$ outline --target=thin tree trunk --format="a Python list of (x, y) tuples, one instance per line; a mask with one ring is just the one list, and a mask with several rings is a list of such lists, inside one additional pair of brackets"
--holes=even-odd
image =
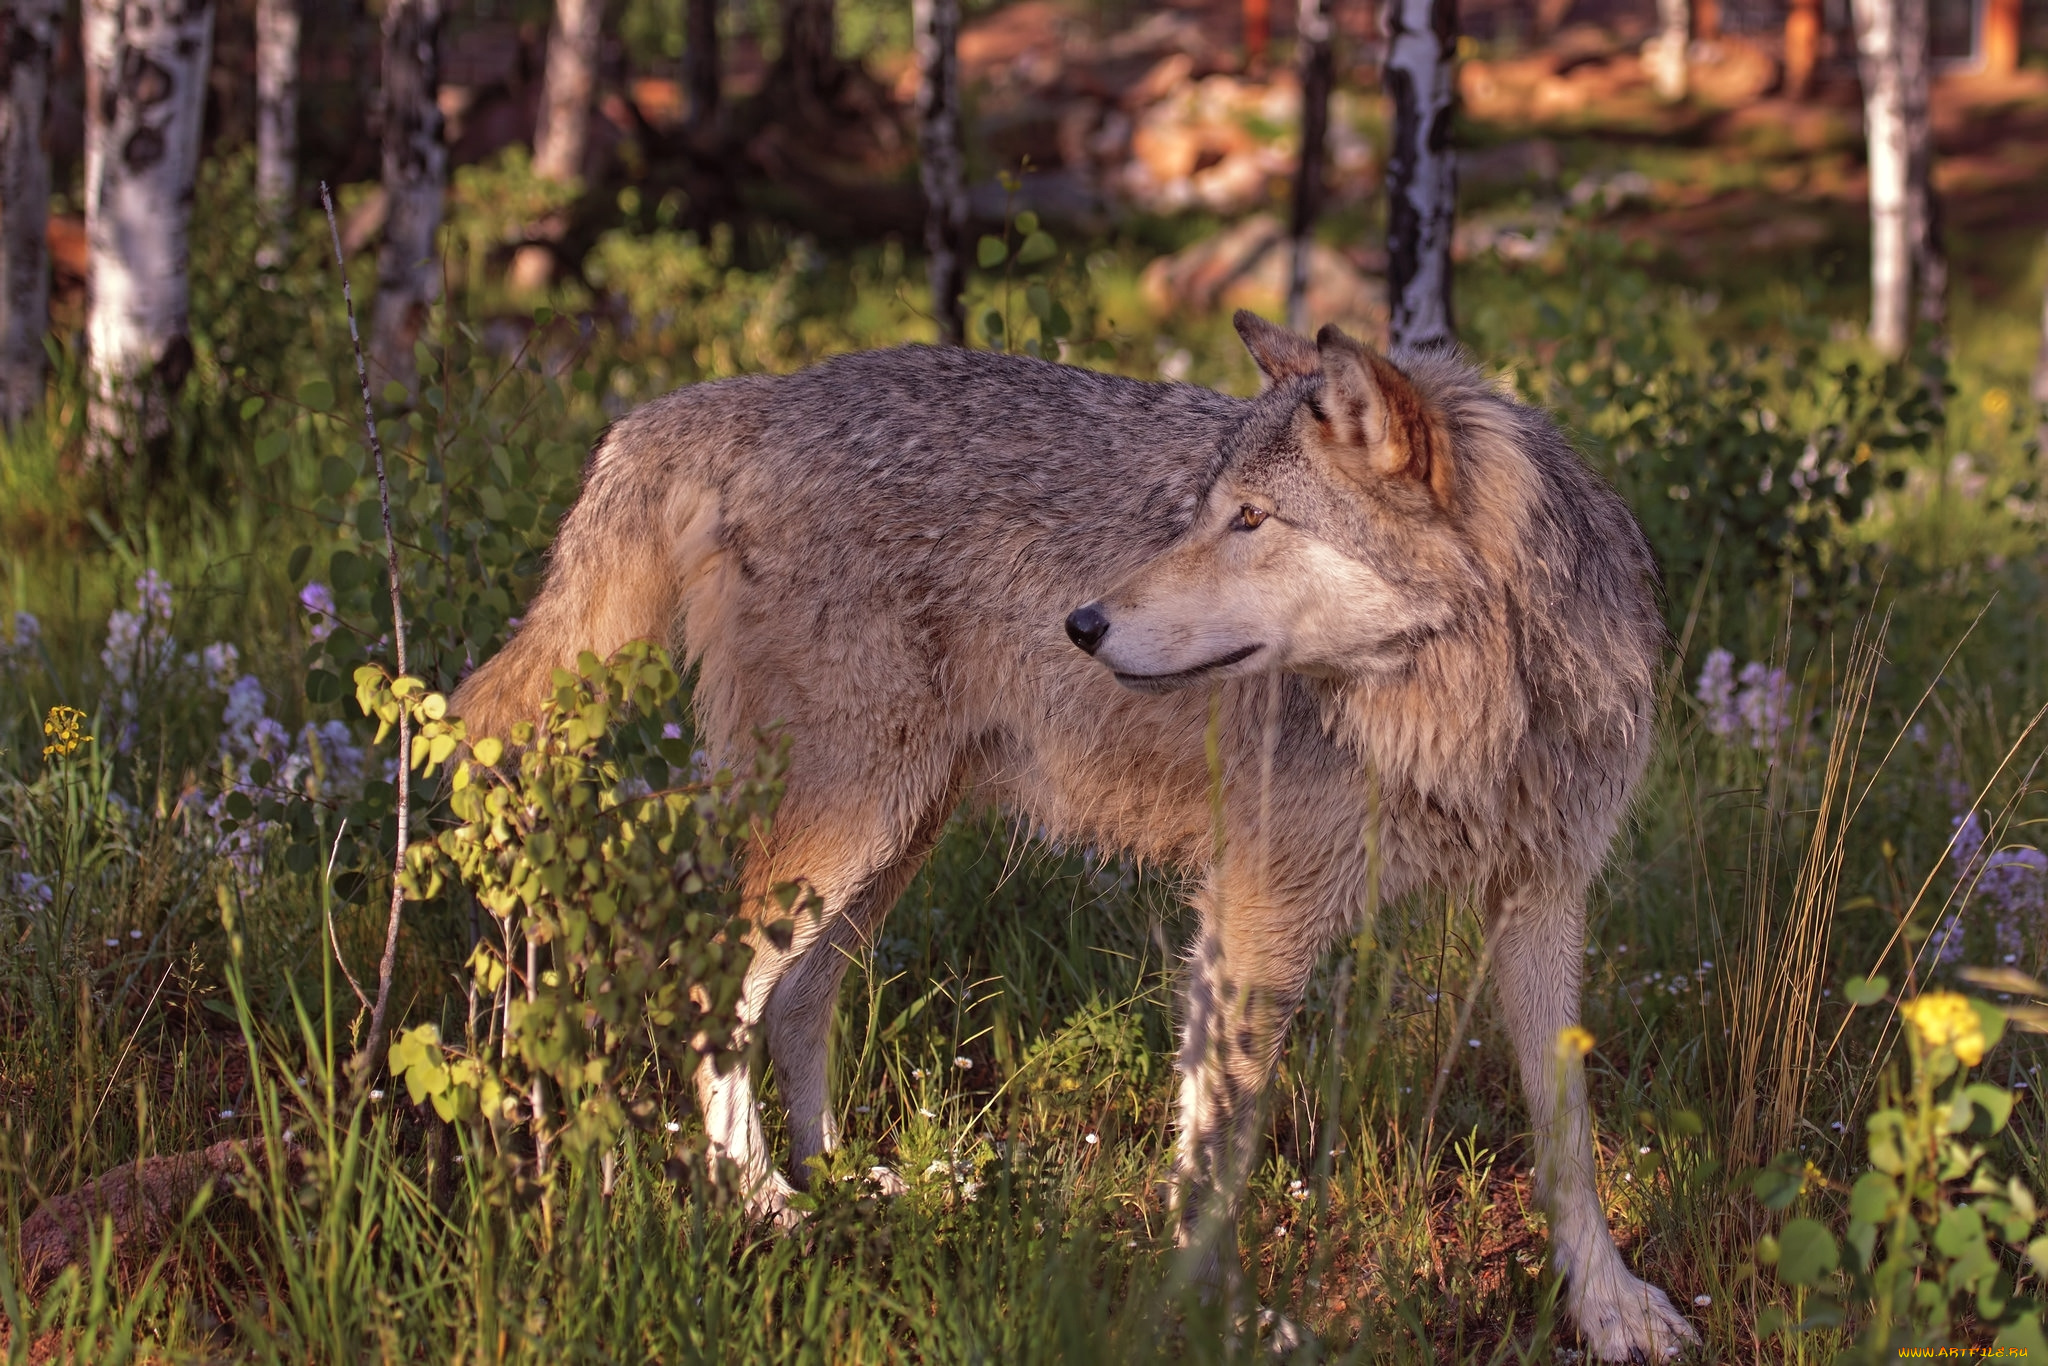
[(2044, 284), (2041, 315), (2041, 343), (2031, 383), (2031, 396), (2037, 408), (2038, 423), (2036, 460), (2039, 467), (2048, 470), (2048, 284)]
[(1705, 41), (1717, 40), (1721, 36), (1722, 10), (1720, 0), (1693, 0), (1693, 30), (1697, 37)]
[(1646, 54), (1654, 88), (1660, 100), (1675, 102), (1685, 99), (1688, 83), (1688, 50), (1690, 45), (1692, 16), (1690, 0), (1658, 0), (1659, 32), (1648, 46)]
[(11, 428), (32, 411), (43, 398), (45, 367), (43, 343), (49, 320), (49, 273), (47, 234), (51, 171), (43, 136), (52, 55), (63, 10), (62, 0), (16, 0), (0, 8), (0, 421)]
[(1394, 106), (1395, 126), (1388, 171), (1390, 343), (1397, 349), (1455, 345), (1451, 306), (1451, 248), (1455, 214), (1455, 157), (1450, 143), (1455, 100), (1456, 0), (1393, 0), (1389, 7), (1388, 44), (1384, 83)]
[(87, 415), (87, 457), (94, 464), (111, 463), (124, 449), (145, 449), (153, 459), (170, 431), (170, 404), (193, 367), (189, 331), (189, 219), (199, 152), (215, 15), (211, 0), (161, 4), (146, 0), (86, 0), (81, 22), (86, 78), (85, 198), (89, 255), (87, 343), (91, 384)]
[(1294, 332), (1305, 332), (1309, 325), (1307, 295), (1314, 229), (1322, 207), (1329, 110), (1334, 71), (1330, 17), (1324, 0), (1299, 0), (1296, 47), (1302, 101), (1300, 150), (1293, 190), (1291, 222), (1292, 252), (1286, 311), (1287, 324)]
[(604, 0), (556, 0), (555, 19), (547, 50), (541, 105), (535, 139), (534, 171), (538, 176), (561, 183), (573, 182), (582, 175), (592, 100), (596, 85), (598, 46)]
[(720, 101), (721, 69), (718, 24), (719, 0), (687, 0), (686, 82), (690, 103), (690, 124), (700, 132), (707, 132), (714, 126)]
[(1910, 149), (1905, 106), (1904, 75), (1900, 57), (1898, 0), (1852, 0), (1864, 97), (1871, 224), (1871, 341), (1885, 356), (1896, 357), (1904, 353), (1910, 330), (1912, 255), (1909, 222)]
[(438, 41), (443, 16), (441, 0), (388, 0), (383, 18), (382, 177), (388, 205), (371, 336), (372, 362), (410, 391), (417, 387), (417, 369), (413, 349), (439, 291), (441, 269), (435, 253), (435, 237), (442, 218), (448, 164), (438, 104)]
[(265, 226), (265, 239), (256, 252), (258, 266), (273, 271), (285, 258), (290, 217), (295, 193), (297, 138), (297, 109), (300, 26), (299, 0), (258, 0), (256, 11), (256, 51), (257, 91), (255, 193)]
[(2022, 21), (2022, 0), (1986, 0), (1982, 18), (1981, 43), (1982, 70), (1988, 75), (2010, 75), (2018, 69)]
[(957, 51), (960, 16), (958, 0), (913, 0), (913, 41), (920, 74), (916, 105), (920, 142), (922, 187), (927, 201), (926, 237), (932, 310), (941, 346), (964, 346), (966, 337), (963, 298), (967, 200), (960, 123), (961, 117)]
[(1270, 21), (1269, 0), (1242, 0), (1241, 11), (1242, 38), (1246, 56), (1246, 68), (1249, 73), (1258, 74), (1264, 72), (1270, 38)]
[(1793, 99), (1804, 99), (1809, 95), (1818, 58), (1823, 19), (1821, 0), (1791, 0), (1784, 29), (1784, 90)]
[[(586, 153), (591, 104), (596, 85), (598, 46), (604, 0), (556, 0), (555, 20), (548, 44), (540, 111), (536, 130), (533, 169), (539, 178), (566, 185), (580, 182)], [(551, 243), (560, 237), (564, 225), (557, 218), (539, 226), (544, 241), (523, 244), (513, 257), (510, 282), (516, 290), (544, 289), (554, 275), (555, 255)]]
[(1931, 77), (1929, 55), (1929, 0), (1897, 0), (1902, 101), (1908, 148), (1907, 229), (1917, 293), (1917, 317), (1932, 329), (1939, 348), (1945, 327), (1948, 266), (1941, 234), (1940, 208), (1933, 178), (1935, 151), (1931, 114)]
[(836, 18), (833, 0), (782, 0), (780, 64), (785, 70), (801, 112), (814, 119), (824, 117), (831, 94), (836, 90), (840, 73), (836, 50)]

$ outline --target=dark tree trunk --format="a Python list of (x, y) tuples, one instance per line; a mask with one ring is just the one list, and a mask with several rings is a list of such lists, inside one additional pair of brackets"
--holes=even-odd
[(822, 118), (838, 86), (841, 72), (836, 52), (836, 26), (833, 0), (782, 0), (780, 65), (786, 75), (801, 112), (813, 118)]
[(2031, 383), (2031, 397), (2036, 405), (2038, 422), (2036, 462), (2039, 467), (2048, 468), (2048, 285), (2044, 285), (2041, 313), (2041, 342)]
[(1287, 325), (1296, 332), (1305, 332), (1309, 325), (1307, 295), (1314, 228), (1322, 208), (1329, 111), (1334, 72), (1330, 17), (1324, 0), (1299, 0), (1296, 58), (1299, 70), (1302, 103), (1299, 159), (1293, 189), (1291, 221), (1292, 255), (1286, 310)]
[(1932, 174), (1936, 157), (1930, 108), (1929, 0), (1897, 0), (1899, 17), (1899, 57), (1908, 149), (1907, 224), (1919, 319), (1932, 330), (1936, 348), (1944, 346), (1948, 265), (1941, 233), (1940, 208)]
[(914, 45), (920, 73), (916, 110), (919, 127), (922, 187), (927, 201), (926, 233), (932, 310), (940, 344), (955, 347), (966, 343), (963, 295), (967, 203), (960, 122), (961, 118), (957, 49), (960, 16), (958, 0), (913, 0)]
[(417, 388), (417, 369), (413, 350), (439, 292), (440, 263), (435, 257), (435, 237), (442, 217), (447, 175), (447, 158), (438, 103), (438, 43), (443, 16), (441, 0), (388, 0), (383, 19), (382, 174), (388, 209), (378, 267), (379, 283), (373, 318), (371, 362), (409, 390)]
[(690, 123), (697, 130), (708, 131), (715, 122), (720, 101), (721, 69), (718, 26), (718, 0), (686, 0), (687, 44), (685, 58), (685, 76), (690, 105)]
[(49, 317), (49, 272), (47, 232), (51, 171), (43, 136), (52, 54), (63, 9), (62, 0), (16, 0), (0, 7), (0, 421), (11, 428), (40, 404), (44, 391), (45, 355), (43, 344)]
[(1394, 106), (1395, 126), (1387, 176), (1390, 342), (1397, 349), (1453, 345), (1451, 247), (1455, 215), (1455, 160), (1450, 141), (1455, 102), (1456, 0), (1392, 0), (1388, 12), (1388, 51), (1383, 83)]

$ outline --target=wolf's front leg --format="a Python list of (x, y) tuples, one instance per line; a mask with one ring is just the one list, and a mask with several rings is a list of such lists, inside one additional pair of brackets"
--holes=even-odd
[(1575, 907), (1569, 912), (1517, 908), (1495, 918), (1493, 955), (1495, 987), (1517, 1057), (1534, 1136), (1538, 1198), (1550, 1214), (1552, 1258), (1566, 1282), (1566, 1303), (1593, 1354), (1606, 1361), (1671, 1358), (1698, 1340), (1695, 1331), (1661, 1290), (1631, 1275), (1613, 1242), (1598, 1193), (1582, 1052), (1565, 1033), (1577, 1024), (1583, 957), (1583, 915)]
[(1253, 1163), (1261, 1133), (1264, 1094), (1314, 960), (1314, 947), (1290, 943), (1293, 937), (1240, 905), (1234, 926), (1208, 914), (1188, 967), (1184, 994), (1185, 1034), (1179, 1061), (1182, 1078), (1175, 1183), (1176, 1241), (1191, 1257), (1193, 1279), (1213, 1287), (1235, 1269), (1235, 1228), (1238, 1199)]

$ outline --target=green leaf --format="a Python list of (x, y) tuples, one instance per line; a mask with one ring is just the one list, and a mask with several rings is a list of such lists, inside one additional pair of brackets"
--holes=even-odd
[(288, 561), (288, 578), (294, 583), (301, 582), (313, 549), (309, 544), (301, 544), (292, 551)]
[(1057, 254), (1057, 244), (1051, 235), (1041, 230), (1032, 232), (1026, 237), (1017, 254), (1017, 263), (1026, 266), (1035, 265), (1050, 259)]
[(1778, 1235), (1779, 1257), (1776, 1273), (1780, 1282), (1800, 1286), (1816, 1286), (1839, 1266), (1839, 1248), (1833, 1234), (1823, 1225), (1814, 1219), (1800, 1218), (1789, 1222)]
[(545, 304), (535, 308), (532, 315), (534, 326), (538, 328), (544, 328), (552, 322), (555, 316), (554, 310)]
[(1002, 239), (991, 235), (984, 235), (978, 240), (976, 254), (977, 265), (984, 270), (992, 269), (1003, 264), (1008, 255), (1008, 249)]
[(1964, 1205), (1951, 1207), (1936, 1224), (1932, 1240), (1937, 1250), (1952, 1258), (1960, 1257), (1973, 1247), (1981, 1247), (1984, 1241), (1985, 1231), (1981, 1215), (1974, 1207)]
[(288, 451), (290, 440), (289, 433), (284, 431), (274, 431), (257, 439), (253, 445), (253, 455), (259, 467), (268, 467)]
[(265, 399), (261, 396), (252, 396), (244, 398), (238, 409), (240, 420), (247, 422), (263, 410)]
[(1968, 1002), (1977, 1015), (1984, 1037), (1984, 1048), (1987, 1055), (2002, 1038), (2007, 1022), (2006, 1013), (1987, 1002), (1971, 997)]
[(330, 558), (329, 579), (333, 590), (338, 593), (350, 592), (366, 580), (369, 572), (366, 562), (354, 553), (344, 550), (336, 550)]
[(1989, 1124), (1988, 1132), (1994, 1134), (2002, 1130), (2010, 1116), (2015, 1102), (2015, 1096), (2004, 1088), (1981, 1082), (1968, 1085), (1962, 1091), (1973, 1105), (1984, 1112)]
[(1704, 1131), (1704, 1122), (1697, 1113), (1689, 1109), (1681, 1109), (1671, 1112), (1668, 1122), (1671, 1128), (1679, 1133), (1689, 1137), (1699, 1137)]
[(2048, 1361), (2048, 1337), (2044, 1337), (2039, 1311), (2024, 1315), (2003, 1327), (1994, 1340), (1994, 1347), (2004, 1349), (2018, 1349), (2008, 1354), (2023, 1360)]
[(254, 804), (246, 794), (238, 791), (228, 793), (225, 802), (225, 808), (229, 816), (238, 821), (248, 821), (254, 814)]
[(357, 471), (351, 463), (335, 455), (327, 455), (322, 462), (320, 476), (322, 490), (329, 498), (340, 498), (354, 485)]
[(1751, 1188), (1754, 1195), (1766, 1208), (1776, 1211), (1787, 1210), (1804, 1188), (1804, 1168), (1794, 1155), (1791, 1162), (1782, 1157), (1774, 1164), (1757, 1172), (1751, 1179)]
[(1843, 996), (1852, 1006), (1867, 1007), (1882, 1001), (1890, 990), (1890, 980), (1881, 973), (1868, 977), (1853, 977), (1844, 985)]
[(1005, 332), (1005, 326), (1003, 316), (998, 310), (990, 309), (984, 314), (983, 325), (986, 334), (993, 341), (1000, 342)]
[(333, 673), (320, 669), (313, 669), (306, 675), (305, 692), (309, 701), (322, 705), (340, 701), (345, 694), (346, 690), (341, 679)]
[(1048, 290), (1043, 284), (1033, 283), (1026, 289), (1026, 300), (1027, 306), (1034, 316), (1043, 324), (1050, 320), (1053, 304)]
[(304, 407), (320, 412), (327, 412), (334, 404), (334, 389), (326, 378), (315, 378), (300, 386), (298, 393), (298, 400)]
[(1026, 209), (1018, 212), (1013, 220), (1016, 231), (1023, 236), (1027, 236), (1037, 231), (1040, 225), (1038, 215), (1032, 210)]
[(403, 383), (396, 380), (386, 382), (381, 396), (385, 404), (394, 408), (403, 406), (410, 400), (410, 392)]
[(1849, 1202), (1850, 1215), (1854, 1218), (1875, 1225), (1883, 1222), (1897, 1193), (1896, 1184), (1891, 1177), (1881, 1172), (1872, 1171), (1862, 1174), (1852, 1189)]

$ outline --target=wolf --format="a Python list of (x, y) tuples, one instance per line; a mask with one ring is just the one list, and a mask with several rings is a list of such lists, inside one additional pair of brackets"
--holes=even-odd
[[(522, 628), (452, 696), (472, 735), (501, 734), (542, 705), (553, 669), (642, 637), (666, 643), (698, 671), (692, 703), (712, 754), (742, 760), (757, 726), (779, 725), (792, 743), (786, 798), (743, 871), (750, 897), (799, 881), (816, 909), (783, 944), (759, 937), (741, 998), (742, 1028), (763, 1032), (791, 1134), (788, 1177), (773, 1164), (746, 1068), (698, 1073), (710, 1141), (737, 1165), (756, 1214), (781, 1220), (811, 1158), (839, 1142), (826, 1090), (828, 1028), (841, 980), (963, 801), (999, 802), (1059, 839), (1190, 870), (1199, 927), (1184, 969), (1174, 1200), (1179, 1241), (1214, 1276), (1261, 1133), (1261, 1098), (1319, 955), (1356, 925), (1371, 881), (1389, 898), (1429, 884), (1472, 894), (1484, 908), (1496, 994), (1523, 1082), (1554, 1259), (1581, 1334), (1603, 1359), (1672, 1356), (1695, 1336), (1663, 1292), (1632, 1276), (1612, 1241), (1598, 1193), (1577, 1021), (1588, 887), (1601, 868), (1647, 758), (1665, 632), (1654, 560), (1628, 508), (1579, 458), (1553, 424), (1450, 353), (1382, 355), (1330, 327), (1311, 340), (1241, 312), (1235, 324), (1265, 380), (1251, 399), (989, 352), (911, 347), (842, 356), (788, 377), (747, 376), (685, 388), (641, 406), (600, 437)], [(1215, 817), (1211, 736), (1221, 769), (1221, 839)]]

